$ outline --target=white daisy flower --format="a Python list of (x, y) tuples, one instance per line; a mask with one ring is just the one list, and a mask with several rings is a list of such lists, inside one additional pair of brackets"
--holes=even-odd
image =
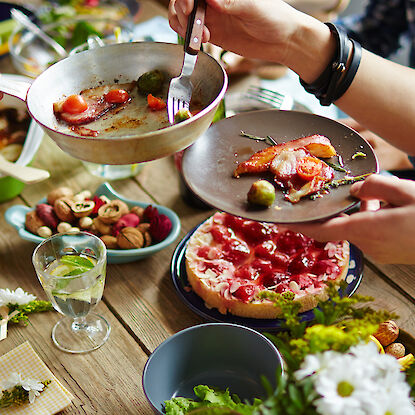
[(26, 304), (32, 301), (36, 300), (36, 296), (25, 292), (21, 287), (20, 287), (13, 291), (9, 289), (0, 289), (0, 306), (11, 304), (16, 304), (21, 305)]
[(44, 384), (38, 380), (33, 379), (29, 378), (23, 378), (22, 375), (16, 372), (10, 374), (8, 379), (3, 383), (2, 387), (4, 390), (11, 389), (17, 386), (21, 386), (25, 390), (28, 392), (29, 400), (30, 404), (34, 402), (36, 397), (40, 395), (40, 393), (44, 388)]
[(399, 387), (394, 388), (389, 394), (381, 390), (378, 394), (368, 397), (366, 408), (366, 413), (372, 415), (415, 415), (415, 408), (409, 396), (409, 386), (405, 383), (408, 387), (403, 389)]
[(326, 351), (326, 352), (313, 355), (307, 355), (301, 365), (299, 370), (296, 371), (294, 375), (298, 381), (304, 378), (313, 374), (314, 373), (327, 367), (336, 357), (341, 356), (339, 353), (332, 351)]

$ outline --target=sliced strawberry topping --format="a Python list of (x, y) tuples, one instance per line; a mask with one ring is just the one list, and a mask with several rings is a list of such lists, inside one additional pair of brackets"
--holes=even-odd
[(283, 233), (279, 237), (277, 241), (277, 245), (280, 251), (291, 255), (297, 252), (302, 249), (303, 250), (312, 244), (312, 240), (304, 235), (302, 234), (293, 232), (288, 230)]
[(295, 281), (299, 286), (302, 289), (312, 286), (313, 286), (313, 280), (309, 275), (305, 274), (300, 274), (296, 275), (292, 275), (291, 277), (291, 280)]
[(315, 262), (313, 258), (303, 252), (299, 252), (301, 253), (296, 254), (293, 258), (288, 266), (288, 272), (293, 275), (298, 274), (305, 272), (311, 272)]
[(197, 253), (198, 256), (203, 258), (208, 259), (208, 255), (210, 250), (210, 247), (208, 246), (203, 246), (198, 248)]
[(334, 274), (336, 276), (338, 275), (340, 270), (339, 269), (338, 265), (336, 264), (332, 261), (328, 259), (324, 260), (320, 260), (316, 262), (312, 268), (312, 273), (319, 275), (325, 274), (330, 275)]
[(250, 253), (250, 250), (248, 246), (245, 242), (234, 239), (225, 242), (223, 246), (224, 258), (229, 260), (235, 264), (237, 263), (241, 263), (244, 259), (248, 257)]
[(226, 228), (222, 226), (218, 225), (214, 225), (210, 231), (215, 241), (216, 242), (221, 244), (227, 241), (231, 238), (231, 234), (229, 230)]
[(276, 272), (275, 271), (269, 274), (261, 276), (263, 286), (266, 287), (274, 287), (280, 285), (281, 283), (285, 284), (286, 282), (287, 288), (290, 280), (290, 278), (286, 273)]
[(235, 297), (242, 301), (246, 302), (250, 301), (253, 297), (255, 293), (256, 289), (254, 285), (246, 285), (239, 287), (233, 294)]

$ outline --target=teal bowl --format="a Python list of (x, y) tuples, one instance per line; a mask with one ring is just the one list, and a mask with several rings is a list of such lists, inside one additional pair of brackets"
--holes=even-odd
[[(159, 213), (168, 216), (172, 223), (172, 228), (169, 235), (162, 241), (156, 244), (144, 248), (123, 250), (107, 249), (107, 260), (109, 264), (124, 263), (137, 261), (148, 257), (170, 245), (179, 235), (181, 227), (180, 221), (175, 212), (168, 208), (157, 204), (151, 204), (158, 209)], [(22, 239), (30, 241), (38, 244), (45, 239), (30, 232), (25, 229), (25, 219), (26, 213), (32, 209), (26, 206), (20, 205), (16, 205), (9, 208), (5, 213), (6, 222), (13, 226), (17, 230), (19, 235)], [(104, 195), (111, 199), (119, 199), (125, 202), (130, 207), (135, 206), (146, 207), (150, 204), (127, 199), (119, 194), (107, 183), (102, 183), (94, 194), (98, 196)], [(37, 203), (47, 203), (45, 198)]]
[(155, 413), (162, 415), (165, 401), (175, 397), (182, 397), (196, 399), (192, 388), (198, 385), (205, 385), (223, 390), (229, 389), (230, 394), (236, 393), (242, 401), (248, 400), (251, 404), (254, 398), (266, 398), (266, 394), (261, 381), (261, 376), (265, 376), (275, 389), (277, 371), (281, 372), (283, 368), (283, 362), (278, 350), (272, 342), (263, 335), (252, 329), (240, 325), (225, 323), (209, 323), (190, 327), (175, 334), (158, 346), (148, 359), (145, 366), (142, 377), (143, 390)]

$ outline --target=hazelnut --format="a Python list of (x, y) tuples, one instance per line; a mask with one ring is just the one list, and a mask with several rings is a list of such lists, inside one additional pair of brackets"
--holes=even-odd
[(126, 227), (121, 229), (117, 236), (117, 242), (118, 246), (122, 249), (132, 249), (139, 248), (143, 247), (144, 243), (144, 237), (142, 233), (135, 228), (131, 227)]
[(89, 190), (85, 190), (78, 193), (74, 196), (73, 195), (73, 200), (76, 202), (81, 202), (86, 200), (84, 199), (88, 199), (91, 198), (92, 194)]
[(88, 229), (92, 226), (93, 222), (93, 219), (91, 218), (92, 217), (86, 216), (79, 219), (79, 227), (83, 229)]
[(396, 340), (399, 335), (399, 328), (395, 321), (391, 320), (386, 321), (380, 324), (378, 330), (373, 334), (376, 339), (384, 346), (387, 346)]
[(36, 212), (45, 225), (50, 227), (52, 229), (56, 229), (57, 225), (58, 225), (59, 221), (56, 215), (52, 206), (44, 203), (43, 203), (36, 205)]
[(112, 232), (112, 226), (111, 224), (107, 224), (101, 221), (99, 217), (95, 218), (94, 217), (93, 222), (92, 229), (97, 231), (102, 235), (110, 235)]
[(38, 228), (37, 233), (40, 237), (46, 238), (50, 238), (48, 237), (52, 236), (52, 230), (47, 226), (40, 226), (42, 227)]
[(405, 354), (405, 348), (403, 344), (401, 343), (395, 342), (386, 347), (385, 350), (386, 353), (391, 355), (397, 358), (400, 358), (404, 356)]
[(56, 200), (57, 200), (64, 197), (67, 198), (72, 198), (73, 196), (73, 190), (68, 187), (60, 187), (56, 189), (55, 189), (48, 193), (47, 198), (48, 205), (49, 204), (53, 206)]
[(69, 231), (72, 227), (72, 225), (70, 223), (66, 222), (62, 222), (58, 224), (57, 229), (58, 233), (65, 233)]
[(92, 200), (85, 200), (83, 201), (77, 201), (72, 204), (72, 210), (75, 216), (75, 217), (80, 218), (87, 216), (93, 211), (95, 204)]
[(56, 215), (61, 221), (66, 222), (71, 222), (75, 220), (75, 217), (72, 208), (73, 201), (70, 199), (66, 197), (55, 200), (54, 206), (54, 210)]
[(45, 224), (40, 218), (34, 209), (31, 211), (27, 212), (25, 219), (25, 227), (28, 231), (32, 233), (37, 234), (38, 229), (43, 226), (45, 226)]
[(76, 233), (80, 232), (80, 229), (77, 227), (71, 227), (68, 231), (68, 233)]
[(129, 212), (129, 207), (122, 201), (117, 199), (100, 207), (98, 211), (98, 216), (101, 221), (105, 223), (110, 224), (117, 222), (120, 218)]
[(141, 222), (143, 219), (144, 212), (144, 208), (143, 208), (139, 206), (135, 206), (131, 208), (130, 213), (135, 213), (133, 214), (137, 215), (140, 219)]
[(103, 235), (102, 237), (101, 235), (101, 240), (104, 242), (105, 246), (109, 249), (118, 249), (117, 238), (111, 235)]

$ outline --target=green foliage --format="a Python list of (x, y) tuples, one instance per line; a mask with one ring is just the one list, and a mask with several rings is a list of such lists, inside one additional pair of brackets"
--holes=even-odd
[(231, 396), (228, 389), (223, 391), (203, 385), (199, 385), (194, 388), (195, 395), (200, 399), (197, 401), (180, 397), (165, 401), (165, 413), (168, 415), (183, 415), (187, 413), (193, 413), (203, 415), (222, 415), (229, 414), (252, 415), (255, 408), (259, 406), (261, 402), (259, 399), (255, 399), (252, 405), (248, 403), (243, 403), (237, 395), (233, 395)]
[[(29, 392), (25, 390), (22, 386), (18, 385), (13, 388), (9, 390), (5, 390), (1, 391), (0, 398), (0, 408), (7, 408), (11, 406), (20, 406), (29, 403)], [(51, 383), (50, 379), (45, 381), (41, 382), (44, 386), (43, 390)]]
[(17, 304), (8, 304), (9, 314), (18, 309), (19, 313), (11, 318), (8, 322), (16, 323), (23, 322), (24, 324), (28, 324), (28, 314), (39, 312), (49, 311), (53, 310), (53, 307), (51, 303), (52, 302), (40, 300), (35, 300), (25, 304), (21, 305)]

